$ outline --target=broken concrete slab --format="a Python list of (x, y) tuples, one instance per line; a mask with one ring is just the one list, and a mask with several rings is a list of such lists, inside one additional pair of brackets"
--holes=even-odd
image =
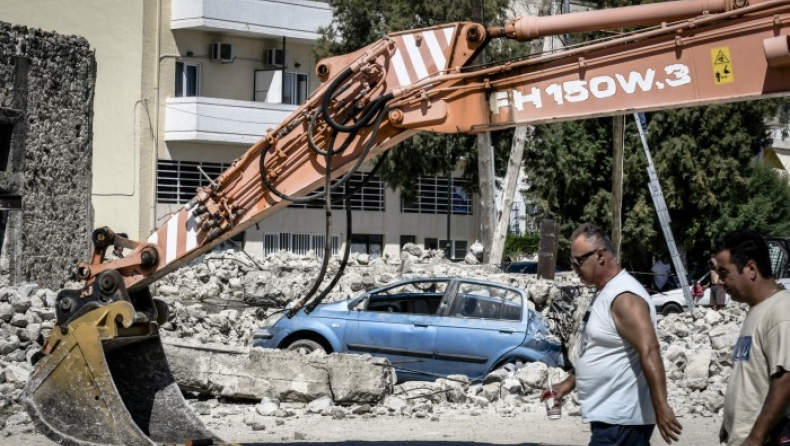
[(331, 397), (336, 404), (378, 403), (394, 389), (394, 374), (387, 360), (368, 356), (335, 354), (327, 355), (303, 355), (289, 351), (207, 344), (165, 338), (162, 343), (176, 381), (182, 389), (208, 393), (215, 396), (250, 399), (260, 399), (266, 397), (289, 402), (309, 402), (322, 397)]

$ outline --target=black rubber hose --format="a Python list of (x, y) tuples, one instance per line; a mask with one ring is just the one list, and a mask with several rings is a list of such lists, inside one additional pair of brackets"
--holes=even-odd
[(347, 222), (346, 229), (346, 245), (344, 251), (344, 255), (339, 268), (332, 281), (317, 298), (306, 305), (305, 310), (305, 314), (310, 314), (323, 300), (335, 286), (342, 276), (347, 265), (350, 254), (350, 243), (352, 232), (352, 221), (350, 199), (345, 199), (346, 221)]
[[(320, 110), (316, 110), (311, 116), (308, 122), (308, 131), (307, 136), (308, 144), (313, 151), (318, 154), (325, 155), (330, 152), (330, 151), (325, 151), (319, 148), (313, 137), (313, 133), (317, 117)], [(337, 149), (332, 149), (331, 154), (335, 155), (339, 154), (346, 150), (358, 132), (354, 132), (349, 134), (343, 144)], [(334, 130), (328, 144), (330, 148), (334, 146), (334, 142), (338, 132)]]
[(354, 124), (347, 126), (334, 121), (329, 113), (330, 103), (334, 96), (335, 91), (341, 83), (355, 73), (350, 68), (346, 68), (337, 78), (335, 78), (328, 88), (321, 105), (321, 109), (325, 122), (333, 129), (337, 131), (346, 133), (355, 132), (368, 125), (370, 121), (376, 113), (382, 113), (386, 106), (386, 103), (391, 100), (394, 96), (392, 92), (385, 94), (374, 101), (365, 114), (359, 121)]
[[(385, 152), (380, 158), (377, 163), (366, 178), (359, 186), (348, 192), (339, 200), (334, 201), (336, 202), (342, 200), (345, 202), (346, 218), (347, 223), (346, 228), (346, 245), (344, 251), (344, 255), (339, 268), (332, 281), (319, 296), (305, 307), (305, 314), (310, 314), (334, 287), (342, 276), (347, 265), (350, 253), (350, 242), (352, 234), (352, 219), (350, 198), (359, 190), (365, 187), (371, 180), (384, 163), (389, 152)], [(319, 279), (315, 281), (314, 287), (307, 295), (306, 299), (312, 296), (325, 275), (326, 267), (328, 263), (329, 253), (329, 244), (331, 241), (331, 223), (328, 223), (326, 231), (325, 248), (325, 254), (321, 272), (319, 274)], [(328, 211), (328, 219), (331, 218), (331, 206), (327, 203), (328, 197), (325, 201), (325, 207)], [(288, 312), (289, 318), (295, 313)]]
[[(312, 288), (305, 295), (299, 302), (297, 308), (302, 306), (314, 296), (325, 276), (331, 254), (331, 230), (332, 222), (331, 218), (332, 214), (331, 209), (331, 194), (325, 194), (325, 201), (324, 205), (326, 214), (325, 221), (325, 251), (320, 272), (314, 281)], [(325, 189), (329, 190), (331, 179), (329, 173), (332, 169), (328, 169), (325, 179)], [(332, 156), (330, 151), (325, 157), (327, 167), (331, 167), (331, 160)]]
[[(268, 179), (264, 169), (266, 156), (271, 144), (267, 143), (262, 150), (259, 163), (259, 172), (262, 180), (267, 187), (272, 193), (281, 198), (299, 204), (306, 204), (321, 198), (330, 191), (326, 190), (315, 194), (303, 197), (299, 197), (287, 195), (278, 190)], [(373, 146), (385, 113), (382, 113), (378, 115), (370, 136), (363, 151), (358, 158), (355, 165), (345, 174), (341, 177), (337, 184), (333, 186), (333, 189), (337, 189), (350, 179), (351, 175), (357, 171), (364, 161)]]

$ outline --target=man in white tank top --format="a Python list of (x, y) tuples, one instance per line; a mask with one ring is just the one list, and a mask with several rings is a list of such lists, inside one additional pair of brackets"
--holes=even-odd
[(574, 371), (565, 381), (553, 387), (560, 399), (577, 387), (583, 423), (591, 423), (591, 446), (649, 446), (651, 436), (656, 424), (663, 439), (668, 443), (678, 441), (682, 428), (667, 401), (666, 379), (656, 332), (656, 311), (648, 293), (641, 284), (619, 266), (611, 242), (601, 229), (591, 224), (582, 224), (571, 236), (571, 264), (583, 283), (594, 286), (598, 291), (590, 305), (583, 321), (579, 357)]

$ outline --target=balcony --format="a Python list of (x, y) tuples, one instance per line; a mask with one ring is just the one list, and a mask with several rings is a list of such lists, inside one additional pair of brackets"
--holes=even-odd
[(183, 98), (168, 98), (165, 131), (165, 142), (187, 142), (237, 144), (247, 146), (256, 142), (264, 136), (267, 130), (275, 128), (298, 107), (292, 105), (198, 97), (187, 97)]
[(172, 11), (171, 26), (173, 30), (184, 29), (214, 32), (251, 38), (270, 37), (297, 39), (307, 43), (316, 41), (319, 36), (317, 32), (318, 28), (329, 25), (332, 19), (332, 10), (328, 4), (324, 2), (305, 0), (172, 0)]

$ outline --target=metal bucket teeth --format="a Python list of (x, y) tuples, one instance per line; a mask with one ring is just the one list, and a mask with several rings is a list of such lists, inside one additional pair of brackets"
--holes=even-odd
[(153, 445), (159, 443), (183, 444), (188, 440), (205, 440), (221, 443), (202, 423), (187, 405), (170, 371), (156, 328), (143, 327), (141, 334), (119, 336), (118, 331), (130, 326), (135, 309), (127, 302), (116, 302), (90, 312), (68, 324), (68, 330), (64, 333), (55, 328), (47, 342), (52, 348), (51, 354), (40, 360), (25, 389), (24, 405), (37, 427), (51, 440), (64, 445)]

